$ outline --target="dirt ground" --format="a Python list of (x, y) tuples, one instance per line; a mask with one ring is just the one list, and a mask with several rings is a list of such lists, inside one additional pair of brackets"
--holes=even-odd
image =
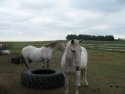
[[(80, 89), (79, 87), (79, 94), (125, 94), (125, 89), (124, 91), (125, 86), (123, 80), (125, 77), (124, 73), (123, 75), (124, 68), (123, 70), (123, 66), (120, 65), (120, 63), (124, 65), (124, 59), (120, 57), (118, 57), (120, 62), (117, 63), (117, 60), (115, 60), (115, 56), (117, 56), (117, 53), (116, 55), (112, 55), (112, 57), (107, 57), (107, 55), (103, 54), (96, 54), (95, 56), (95, 52), (91, 52), (89, 59), (88, 76), (89, 87), (84, 87), (83, 85)], [(21, 72), (25, 69), (23, 66), (11, 63), (11, 56), (5, 55), (0, 55), (0, 94), (53, 94), (64, 94), (64, 92), (65, 86), (56, 89), (48, 90), (44, 90), (27, 88), (23, 86), (22, 85), (20, 81), (20, 76)], [(54, 58), (51, 64), (51, 67), (60, 67), (60, 63), (57, 62), (60, 62), (60, 57), (59, 58), (57, 55), (58, 59)], [(74, 79), (72, 79), (70, 83), (70, 90), (69, 94), (74, 94), (75, 89), (74, 84)], [(40, 68), (40, 65), (38, 64), (33, 63), (31, 66), (32, 68), (35, 67)], [(106, 62), (108, 61), (111, 63), (106, 63), (105, 62), (106, 59)], [(125, 55), (121, 56), (124, 57), (124, 56)], [(111, 58), (114, 57), (114, 59)], [(116, 71), (117, 70), (119, 71)]]
[[(53, 94), (51, 93), (56, 94), (64, 94), (64, 86), (56, 89), (48, 90), (43, 90), (35, 89), (27, 88), (23, 86), (22, 85), (20, 81), (20, 75), (21, 73), (25, 68), (20, 65), (18, 65), (11, 63), (11, 56), (3, 55), (1, 55), (0, 58), (0, 94)], [(82, 87), (79, 91), (80, 91), (80, 94), (82, 94), (82, 91), (85, 94), (89, 94), (86, 92), (90, 91), (88, 92), (95, 92), (96, 90), (95, 91), (92, 89), (89, 90), (89, 88)], [(68, 93), (71, 94), (73, 93), (75, 88), (74, 89), (74, 84), (70, 84), (70, 89), (71, 91)], [(98, 91), (98, 94), (102, 92)], [(56, 62), (55, 59), (54, 62)], [(35, 66), (39, 67), (36, 65), (35, 65)], [(73, 83), (72, 81), (71, 83)]]

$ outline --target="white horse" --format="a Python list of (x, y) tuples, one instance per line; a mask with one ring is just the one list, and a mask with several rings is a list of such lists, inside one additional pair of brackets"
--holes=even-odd
[[(68, 91), (69, 80), (68, 82), (69, 78), (70, 73), (71, 74), (75, 74), (76, 80), (76, 90), (75, 94), (76, 94), (80, 93), (78, 91), (78, 87), (81, 86), (81, 82), (82, 84), (84, 80), (86, 87), (87, 85), (88, 87), (88, 83), (86, 78), (87, 70), (87, 64), (88, 60), (87, 51), (85, 48), (80, 46), (81, 41), (75, 39), (73, 40), (72, 40), (68, 42), (64, 53), (62, 58), (61, 65), (62, 70), (65, 78), (65, 85), (66, 87), (65, 94), (68, 94), (69, 89)], [(82, 78), (82, 82), (81, 80)], [(84, 79), (83, 78), (84, 76)]]
[(0, 50), (7, 50), (7, 43), (0, 43)]
[(0, 53), (6, 55), (10, 55), (11, 54), (10, 50), (1, 50), (1, 52)]
[(57, 42), (55, 42), (50, 44), (46, 46), (43, 46), (39, 48), (32, 46), (27, 46), (22, 49), (22, 58), (21, 62), (23, 65), (24, 63), (26, 67), (29, 68), (28, 63), (35, 62), (43, 62), (43, 68), (47, 67), (48, 68), (49, 68), (49, 64), (51, 57), (52, 59), (52, 54), (54, 49), (57, 49), (61, 51), (64, 51), (65, 47), (63, 42), (61, 41)]

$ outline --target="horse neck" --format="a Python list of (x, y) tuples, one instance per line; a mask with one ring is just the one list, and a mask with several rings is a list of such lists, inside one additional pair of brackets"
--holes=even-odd
[(54, 49), (55, 48), (49, 47), (45, 47), (52, 53), (53, 53)]
[(50, 48), (53, 52), (56, 48), (57, 50), (57, 44), (53, 44), (55, 45), (49, 45), (48, 48)]

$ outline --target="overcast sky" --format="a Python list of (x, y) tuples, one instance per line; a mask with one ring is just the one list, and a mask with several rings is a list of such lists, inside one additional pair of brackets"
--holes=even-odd
[(38, 41), (49, 40), (60, 40), (65, 39), (66, 35), (69, 34), (77, 34), (108, 35), (114, 35), (115, 38), (125, 38), (125, 1), (123, 0), (0, 0), (0, 41), (29, 41), (36, 40), (34, 41), (40, 40)]

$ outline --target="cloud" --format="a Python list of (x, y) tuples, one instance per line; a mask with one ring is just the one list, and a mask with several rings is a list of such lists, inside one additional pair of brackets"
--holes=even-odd
[(124, 1), (122, 0), (97, 0), (93, 1), (89, 0), (41, 0), (1, 0), (0, 3), (0, 40), (52, 40), (65, 39), (66, 35), (69, 34), (83, 34), (108, 35), (110, 34), (121, 37), (121, 35), (125, 35), (123, 32), (125, 31), (124, 27), (125, 23), (124, 15), (125, 13), (125, 8)]
[(123, 7), (124, 7), (125, 2), (124, 4), (123, 1), (124, 0), (109, 0), (111, 1), (107, 0), (93, 0), (95, 1), (89, 0), (77, 0), (77, 2), (74, 0), (69, 0), (72, 1), (71, 5), (76, 8), (83, 9), (88, 9), (94, 11), (99, 11), (103, 12), (101, 11), (106, 12), (114, 12), (118, 11)]

